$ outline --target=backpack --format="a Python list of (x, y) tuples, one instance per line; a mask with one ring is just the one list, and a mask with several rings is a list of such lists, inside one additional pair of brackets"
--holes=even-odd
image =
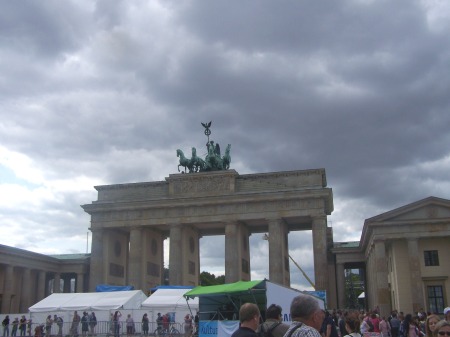
[(274, 324), (269, 328), (270, 329), (265, 330), (265, 327), (264, 323), (260, 325), (260, 329), (258, 335), (260, 337), (273, 337), (272, 331), (278, 326), (282, 323), (278, 322)]

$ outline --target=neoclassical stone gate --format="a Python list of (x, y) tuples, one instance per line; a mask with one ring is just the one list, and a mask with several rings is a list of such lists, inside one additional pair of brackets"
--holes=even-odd
[(325, 169), (309, 170), (240, 175), (234, 170), (169, 175), (164, 181), (100, 186), (95, 187), (98, 192), (98, 200), (81, 207), (91, 215), (92, 242), (89, 289), (94, 290), (97, 284), (133, 285), (137, 289), (146, 290), (163, 282), (163, 240), (170, 237), (169, 268), (169, 283), (176, 285), (197, 285), (201, 269), (200, 262), (199, 238), (214, 235), (225, 235), (225, 247), (216, 247), (225, 250), (225, 279), (227, 283), (242, 280), (250, 280), (251, 265), (250, 261), (249, 236), (254, 233), (269, 233), (269, 277), (271, 281), (288, 286), (290, 282), (288, 246), (288, 232), (293, 231), (312, 230), (316, 290), (331, 291), (334, 279), (333, 262), (327, 250), (332, 241), (331, 228), (327, 228), (327, 217), (333, 210), (332, 190), (327, 188)]

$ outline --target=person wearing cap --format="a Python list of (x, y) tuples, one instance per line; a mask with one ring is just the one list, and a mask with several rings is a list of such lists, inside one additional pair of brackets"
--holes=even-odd
[(443, 312), (444, 314), (444, 318), (445, 320), (450, 322), (450, 307), (446, 307)]

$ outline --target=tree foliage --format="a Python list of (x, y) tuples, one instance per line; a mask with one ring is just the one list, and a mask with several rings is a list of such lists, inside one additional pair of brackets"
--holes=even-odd
[(225, 282), (225, 277), (226, 276), (222, 275), (216, 277), (215, 275), (205, 271), (202, 271), (200, 275), (200, 285), (205, 286), (215, 285), (224, 284)]

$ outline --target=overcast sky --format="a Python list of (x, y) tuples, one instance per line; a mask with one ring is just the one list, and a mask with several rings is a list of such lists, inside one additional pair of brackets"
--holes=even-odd
[[(201, 123), (212, 121), (211, 138), (222, 145), (231, 142), (231, 168), (242, 174), (290, 170), (326, 168), (328, 185), (334, 192), (334, 212), (327, 219), (333, 228), (335, 241), (359, 241), (365, 219), (429, 196), (450, 198), (450, 42), (450, 2), (443, 0), (254, 1), (134, 1), (50, 0), (46, 1), (0, 1), (0, 243), (46, 254), (86, 252), (90, 217), (79, 206), (97, 200), (95, 185), (156, 181), (177, 172), (176, 148), (188, 153), (195, 146), (201, 155), (206, 140)], [(201, 238), (201, 269), (214, 273), (223, 273), (224, 254), (216, 245), (225, 243), (223, 237)], [(290, 253), (314, 279), (310, 232), (290, 233)], [(268, 277), (267, 243), (257, 234), (251, 236), (253, 280)], [(292, 263), (292, 285), (303, 289), (311, 288)]]

